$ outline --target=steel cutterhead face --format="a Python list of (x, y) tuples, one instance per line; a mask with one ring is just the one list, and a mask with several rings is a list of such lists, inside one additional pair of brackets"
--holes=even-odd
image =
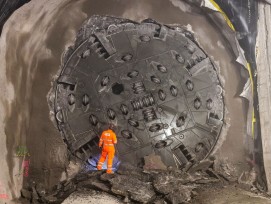
[(136, 165), (140, 165), (143, 157), (154, 152), (160, 155), (164, 163), (182, 168), (186, 165), (204, 159), (210, 152), (218, 139), (223, 123), (224, 106), (222, 95), (222, 90), (217, 73), (210, 59), (190, 36), (194, 36), (186, 30), (180, 28), (163, 25), (149, 19), (139, 23), (121, 18), (93, 16), (83, 26), (79, 32), (74, 46), (64, 54), (61, 74), (55, 83), (55, 114), (59, 129), (70, 151), (85, 160), (90, 156), (98, 153), (97, 145), (101, 132), (108, 127), (108, 124), (114, 124), (116, 133), (118, 138), (117, 151), (121, 160), (130, 162)]

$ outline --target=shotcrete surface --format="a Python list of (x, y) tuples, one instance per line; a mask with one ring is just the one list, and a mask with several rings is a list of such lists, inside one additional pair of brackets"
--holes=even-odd
[[(45, 184), (47, 188), (57, 183), (68, 164), (68, 158), (65, 145), (62, 141), (58, 132), (49, 117), (49, 110), (46, 97), (51, 87), (50, 82), (59, 70), (61, 55), (65, 49), (74, 39), (76, 32), (84, 21), (93, 14), (118, 16), (138, 21), (149, 17), (166, 24), (175, 24), (188, 25), (194, 32), (203, 49), (211, 56), (218, 66), (224, 88), (224, 98), (227, 110), (225, 129), (223, 135), (218, 143), (218, 147), (214, 154), (222, 161), (232, 163), (239, 174), (246, 168), (246, 145), (245, 127), (246, 115), (243, 109), (243, 102), (239, 96), (244, 83), (240, 74), (241, 66), (235, 60), (227, 43), (214, 25), (203, 14), (191, 14), (176, 7), (169, 1), (159, 0), (140, 0), (136, 1), (128, 0), (114, 0), (109, 2), (105, 0), (81, 0), (77, 1), (67, 0), (52, 0), (45, 4), (38, 0), (34, 0), (15, 12), (5, 25), (0, 41), (0, 84), (3, 95), (0, 100), (0, 118), (1, 122), (0, 131), (2, 142), (0, 148), (2, 156), (0, 160), (2, 167), (0, 174), (0, 181), (4, 185), (10, 198), (20, 196), (20, 190), (23, 180), (30, 182), (35, 181)], [(17, 145), (26, 145), (30, 152), (29, 177), (15, 176), (21, 170), (22, 158), (14, 156)]]

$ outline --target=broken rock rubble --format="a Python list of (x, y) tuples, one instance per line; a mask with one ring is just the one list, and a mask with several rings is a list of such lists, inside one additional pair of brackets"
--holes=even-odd
[[(214, 162), (209, 160), (205, 160), (193, 165), (193, 166), (185, 171), (183, 170), (171, 168), (166, 168), (160, 163), (157, 165), (149, 165), (150, 163), (155, 164), (158, 158), (152, 156), (147, 158), (145, 164), (148, 168), (144, 167), (142, 169), (124, 165), (125, 166), (120, 166), (119, 170), (114, 174), (107, 174), (101, 171), (91, 171), (78, 173), (73, 179), (62, 181), (47, 193), (42, 186), (36, 185), (28, 189), (22, 189), (22, 197), (28, 200), (28, 203), (62, 203), (72, 192), (83, 190), (89, 190), (99, 192), (105, 192), (114, 196), (122, 199), (124, 203), (164, 203), (187, 203), (195, 197), (200, 189), (206, 188), (214, 183), (221, 186), (227, 185), (227, 183), (230, 183), (229, 179), (225, 177), (222, 171), (217, 172), (214, 168)], [(243, 174), (242, 180), (245, 176)]]
[[(121, 170), (113, 175), (100, 172), (93, 172), (81, 173), (69, 181), (64, 181), (57, 185), (51, 192), (41, 193), (36, 193), (33, 187), (28, 191), (22, 189), (22, 196), (30, 201), (30, 203), (60, 203), (69, 196), (72, 192), (84, 189), (106, 192), (117, 197), (121, 197), (125, 202), (154, 203), (164, 202), (173, 203), (183, 203), (189, 201), (196, 194), (195, 190), (200, 186), (208, 184), (209, 181), (213, 182), (214, 180), (219, 182), (219, 179), (212, 178), (205, 172), (188, 173), (177, 170), (155, 170), (147, 171), (137, 169), (133, 170)], [(33, 199), (33, 195), (35, 195), (35, 199)]]

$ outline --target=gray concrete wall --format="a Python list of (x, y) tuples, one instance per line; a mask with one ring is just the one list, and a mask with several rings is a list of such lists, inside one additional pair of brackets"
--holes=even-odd
[(259, 17), (258, 28), (259, 32), (258, 34), (257, 55), (258, 77), (258, 84), (259, 106), (261, 125), (261, 130), (263, 150), (265, 170), (267, 179), (268, 191), (271, 192), (271, 117), (270, 119), (271, 113), (271, 80), (270, 82), (271, 76), (270, 77), (271, 69), (271, 10), (271, 6), (267, 4), (260, 3), (259, 8)]

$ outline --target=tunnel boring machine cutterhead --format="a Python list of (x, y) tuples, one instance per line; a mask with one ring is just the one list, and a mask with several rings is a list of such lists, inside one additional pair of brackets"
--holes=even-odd
[(63, 57), (61, 73), (55, 83), (55, 98), (54, 111), (59, 130), (69, 150), (77, 156), (85, 160), (98, 153), (98, 144), (99, 136), (103, 130), (108, 128), (108, 124), (114, 124), (118, 140), (117, 149), (120, 159), (136, 165), (140, 164), (143, 157), (154, 152), (160, 156), (165, 164), (183, 168), (189, 163), (193, 163), (201, 160), (208, 156), (215, 145), (220, 133), (223, 124), (224, 108), (221, 85), (215, 68), (212, 62), (205, 52), (200, 47), (195, 40), (192, 33), (181, 27), (161, 24), (150, 19), (145, 20), (139, 23), (126, 19), (104, 16), (93, 16), (83, 24), (77, 36), (74, 46), (69, 48)]

